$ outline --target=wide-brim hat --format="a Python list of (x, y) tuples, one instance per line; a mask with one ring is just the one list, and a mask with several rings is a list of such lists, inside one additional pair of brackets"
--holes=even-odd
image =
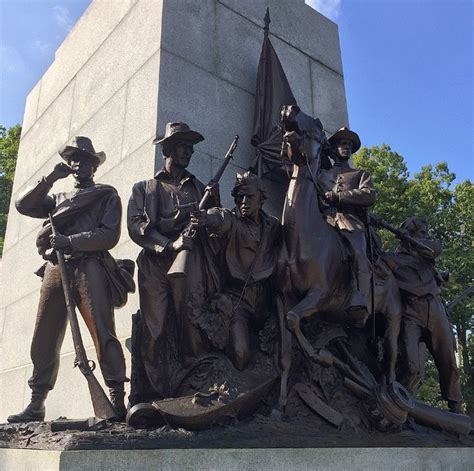
[(352, 153), (357, 152), (361, 146), (361, 142), (358, 134), (352, 131), (348, 127), (343, 127), (331, 136), (328, 140), (329, 144), (332, 146), (336, 145), (337, 142), (343, 139), (346, 139), (351, 141), (353, 145), (352, 149)]
[(61, 148), (58, 152), (63, 159), (67, 161), (74, 155), (76, 157), (81, 155), (85, 157), (91, 158), (96, 160), (99, 166), (105, 162), (106, 158), (106, 154), (103, 152), (96, 152), (90, 138), (82, 136), (75, 136), (70, 143)]
[(162, 136), (158, 136), (153, 140), (153, 144), (161, 144), (178, 140), (183, 140), (188, 141), (193, 144), (195, 144), (204, 140), (204, 138), (201, 134), (196, 131), (190, 129), (190, 128), (186, 123), (180, 122), (170, 122), (166, 124), (165, 130), (165, 134)]

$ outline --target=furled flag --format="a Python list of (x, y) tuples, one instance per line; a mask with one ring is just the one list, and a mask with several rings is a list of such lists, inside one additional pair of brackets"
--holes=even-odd
[(269, 39), (269, 26), (270, 20), (268, 7), (265, 18), (264, 37), (258, 68), (253, 129), (251, 143), (256, 149), (256, 163), (254, 167), (260, 176), (281, 168), (282, 164), (280, 157), (281, 150), (282, 136), (278, 127), (281, 107), (286, 104), (297, 104), (279, 59)]

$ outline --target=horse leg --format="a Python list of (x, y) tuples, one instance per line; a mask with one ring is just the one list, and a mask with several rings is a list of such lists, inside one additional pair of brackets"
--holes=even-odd
[(284, 304), (282, 297), (278, 295), (277, 300), (277, 306), (281, 339), (280, 364), (281, 371), (280, 388), (279, 407), (282, 414), (284, 414), (286, 409), (287, 401), (288, 377), (291, 366), (292, 340), (291, 333), (286, 326)]
[(287, 319), (288, 327), (294, 334), (300, 346), (305, 354), (311, 359), (324, 366), (332, 366), (332, 356), (327, 352), (322, 350), (318, 353), (315, 352), (312, 346), (302, 332), (300, 326), (300, 321), (302, 318), (310, 316), (318, 311), (322, 290), (318, 288), (314, 288), (313, 290), (309, 291), (305, 298), (293, 307), (287, 314)]
[(305, 297), (290, 310), (286, 315), (288, 327), (290, 330), (295, 331), (295, 329), (299, 329), (300, 322), (302, 318), (307, 317), (312, 314), (316, 312), (321, 298), (322, 290), (319, 288), (313, 288), (307, 293)]

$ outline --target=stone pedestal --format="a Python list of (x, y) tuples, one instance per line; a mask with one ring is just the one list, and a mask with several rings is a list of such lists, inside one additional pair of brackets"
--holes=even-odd
[(169, 471), (174, 470), (224, 470), (228, 471), (259, 470), (279, 471), (298, 470), (328, 471), (371, 470), (398, 471), (436, 470), (464, 471), (471, 468), (474, 460), (474, 449), (462, 448), (310, 448), (301, 449), (297, 448), (263, 449), (253, 448), (249, 449), (142, 450), (62, 451), (34, 450), (0, 450), (0, 461), (5, 469), (15, 469), (15, 471), (28, 471), (32, 469), (79, 471), (112, 469), (116, 471), (151, 470)]
[[(2, 263), (2, 286), (0, 312), (1, 357), (0, 374), (0, 423), (8, 415), (22, 409), (29, 401), (27, 381), (32, 371), (29, 355), (41, 280), (32, 273), (42, 262), (36, 251), (35, 240), (41, 221), (21, 216), (14, 208), (13, 201), (28, 185), (49, 172), (60, 159), (56, 151), (74, 135), (89, 135), (97, 149), (107, 152), (107, 161), (97, 172), (97, 181), (111, 184), (119, 190), (125, 208), (134, 182), (151, 177), (161, 164), (161, 155), (151, 143), (157, 131), (163, 131), (166, 121), (184, 121), (204, 135), (207, 140), (198, 145), (189, 169), (206, 183), (218, 167), (234, 135), (238, 133), (241, 138), (234, 162), (226, 171), (221, 184), (224, 206), (232, 207), (233, 203), (229, 194), (237, 170), (247, 168), (255, 150), (250, 146), (257, 66), (263, 39), (263, 19), (268, 5), (271, 13), (270, 37), (283, 65), (296, 98), (303, 111), (321, 118), (329, 133), (348, 123), (337, 25), (299, 0), (94, 0), (57, 51), (55, 60), (27, 98), (19, 153)], [(62, 348), (62, 364), (57, 385), (47, 400), (47, 420), (60, 416), (81, 417), (93, 415), (86, 383), (79, 371), (73, 369), (73, 346), (69, 332)], [(126, 307), (116, 312), (117, 333), (123, 342), (131, 335), (131, 315), (138, 308), (138, 293), (130, 297)], [(122, 237), (113, 252), (114, 257), (135, 259), (140, 249), (129, 240), (124, 217)], [(96, 359), (92, 342), (82, 321), (81, 326), (89, 357)], [(54, 189), (60, 191), (71, 187), (71, 180), (58, 182)], [(281, 188), (271, 188), (273, 194), (281, 194)], [(130, 359), (127, 355), (127, 367), (130, 372)]]

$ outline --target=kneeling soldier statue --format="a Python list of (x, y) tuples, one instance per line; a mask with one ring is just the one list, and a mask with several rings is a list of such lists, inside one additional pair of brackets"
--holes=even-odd
[(191, 219), (198, 224), (206, 227), (211, 236), (217, 238), (223, 248), (223, 262), (222, 272), (223, 292), (230, 298), (232, 305), (229, 341), (229, 350), (235, 367), (241, 370), (247, 367), (251, 358), (251, 333), (260, 330), (265, 323), (268, 309), (275, 295), (272, 289), (272, 278), (275, 273), (282, 243), (282, 231), (279, 221), (265, 212), (262, 207), (266, 197), (262, 182), (257, 176), (248, 171), (242, 174), (237, 174), (232, 194), (236, 205), (234, 209), (212, 208), (207, 211), (194, 212)]
[[(110, 390), (111, 400), (117, 419), (124, 419), (126, 412), (124, 401), (125, 361), (121, 345), (116, 336), (115, 330), (112, 292), (106, 267), (108, 261), (112, 260), (107, 251), (116, 245), (120, 237), (121, 215), (121, 203), (117, 191), (109, 185), (96, 184), (93, 179), (95, 171), (105, 160), (105, 154), (94, 150), (91, 139), (77, 135), (71, 144), (58, 151), (66, 163), (58, 163), (52, 172), (18, 198), (15, 205), (21, 214), (37, 218), (48, 218), (49, 213), (57, 231), (56, 235), (52, 233), (51, 224), (46, 221), (37, 238), (37, 247), (46, 262), (37, 273), (43, 278), (35, 328), (31, 348), (33, 373), (28, 383), (32, 391), (31, 403), (21, 412), (8, 417), (9, 422), (42, 421), (45, 416), (44, 403), (48, 393), (55, 385), (59, 367), (60, 351), (67, 325), (67, 311), (59, 266), (55, 251), (60, 249), (65, 255), (67, 273), (74, 301), (82, 315), (93, 340), (104, 379)], [(48, 194), (55, 182), (72, 174), (75, 180), (74, 190), (66, 193)]]

